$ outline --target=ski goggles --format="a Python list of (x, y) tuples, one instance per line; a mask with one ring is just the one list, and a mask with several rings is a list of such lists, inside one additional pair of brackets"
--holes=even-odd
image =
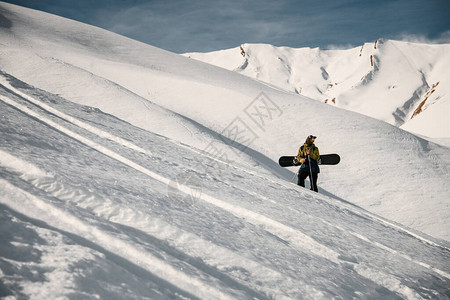
[(316, 138), (316, 136), (310, 135), (308, 138), (312, 140), (315, 140)]

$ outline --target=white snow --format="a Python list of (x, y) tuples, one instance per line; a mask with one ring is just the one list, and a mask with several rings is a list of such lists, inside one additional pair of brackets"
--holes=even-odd
[[(208, 53), (188, 53), (183, 55), (193, 58), (267, 82), (288, 91), (295, 92), (331, 105), (364, 114), (387, 122), (414, 133), (431, 138), (450, 138), (449, 116), (450, 112), (450, 78), (448, 70), (450, 69), (450, 44), (421, 44), (388, 40), (378, 40), (373, 43), (367, 43), (360, 47), (344, 50), (329, 50), (305, 48), (297, 49), (260, 44), (245, 44), (236, 48)], [(413, 114), (420, 107), (421, 113)]]
[[(271, 79), (263, 64), (258, 74), (264, 82), (134, 41), (94, 27), (10, 4), (0, 3), (0, 192), (0, 297), (7, 299), (69, 299), (320, 299), (341, 298), (412, 299), (445, 298), (450, 295), (449, 171), (450, 149), (428, 141), (385, 122), (339, 108), (343, 102), (327, 105), (286, 90), (278, 74)], [(321, 166), (318, 194), (290, 183), (296, 169), (278, 167), (277, 160), (280, 155), (294, 155), (308, 134), (318, 135), (316, 143), (322, 153), (340, 153), (342, 162), (336, 166)], [(340, 76), (342, 99), (348, 99), (348, 106), (364, 107), (370, 100), (355, 103), (344, 86), (352, 81), (344, 76), (359, 76), (360, 66), (350, 64), (354, 71), (345, 74), (331, 71), (348, 62), (359, 49), (340, 53), (315, 49), (291, 49), (248, 45), (247, 56), (270, 60), (274, 51), (286, 52), (278, 60), (284, 69), (295, 65), (291, 60), (305, 60), (336, 56), (336, 60), (325, 69), (329, 76)], [(441, 82), (430, 96), (424, 111), (405, 125), (421, 128), (421, 118), (439, 115), (434, 109), (445, 110), (445, 78), (437, 77)], [(303, 91), (321, 86), (326, 90), (322, 71), (311, 68), (305, 70), (310, 76), (294, 75), (299, 69), (291, 69), (292, 78), (306, 80)], [(210, 55), (210, 61), (230, 69), (245, 58), (228, 54), (228, 50)], [(412, 50), (409, 61), (419, 65), (424, 61)], [(381, 47), (403, 47), (396, 42), (386, 41)], [(428, 77), (439, 64), (437, 58), (434, 67), (422, 71)], [(429, 57), (442, 54), (438, 48)], [(397, 77), (403, 82), (415, 79), (411, 78)], [(384, 114), (381, 104), (375, 111)]]

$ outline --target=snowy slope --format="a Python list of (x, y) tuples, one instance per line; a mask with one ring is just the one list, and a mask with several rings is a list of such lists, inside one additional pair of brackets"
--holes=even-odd
[[(247, 77), (165, 51), (92, 27), (20, 8), (16, 8), (20, 13), (9, 14), (5, 11), (5, 18), (13, 25), (4, 27), (2, 35), (1, 62), (2, 70), (29, 84), (77, 103), (100, 109), (134, 125), (189, 145), (246, 168), (257, 167), (257, 171), (291, 179), (293, 172), (278, 169), (276, 162), (280, 155), (295, 154), (307, 135), (312, 134), (319, 136), (317, 143), (322, 153), (338, 152), (344, 158), (338, 168), (325, 168), (321, 176), (320, 184), (324, 191), (361, 206), (387, 218), (440, 238), (449, 239), (449, 217), (448, 202), (450, 193), (448, 165), (449, 149), (443, 148), (381, 122), (308, 99), (295, 94), (281, 91)], [(240, 158), (243, 149), (252, 156), (252, 160)]]
[(237, 48), (209, 53), (189, 53), (184, 55), (267, 82), (283, 89), (301, 94), (328, 104), (360, 113), (385, 121), (409, 131), (433, 138), (450, 138), (450, 76), (448, 71), (450, 67), (450, 44), (431, 45), (387, 40), (379, 40), (374, 43), (367, 43), (360, 47), (346, 50), (329, 50), (305, 48), (297, 49), (260, 44), (245, 44)]
[[(449, 244), (435, 237), (449, 240), (448, 183), (449, 149), (428, 142), (388, 124), (274, 88), (250, 78), (130, 40), (90, 26), (0, 2), (1, 27), (0, 84), (1, 139), (0, 150), (0, 279), (0, 296), (14, 298), (67, 298), (142, 299), (146, 298), (257, 299), (403, 298), (412, 299), (448, 297), (450, 284)], [(277, 167), (276, 160), (280, 154), (293, 154), (309, 133), (319, 135), (317, 143), (322, 153), (337, 152), (342, 155), (342, 163), (335, 167), (322, 167), (318, 195), (288, 182), (296, 171)]]
[[(68, 297), (112, 299), (117, 298), (138, 299), (195, 298), (210, 299), (278, 299), (283, 298), (326, 299), (337, 296), (344, 298), (393, 298), (417, 299), (448, 296), (450, 280), (449, 249), (344, 202), (296, 188), (280, 179), (263, 177), (211, 159), (161, 136), (142, 130), (98, 110), (87, 112), (85, 107), (74, 104), (62, 98), (34, 89), (8, 76), (3, 75), (0, 103), (3, 114), (1, 162), (1, 248), (2, 296), (29, 297), (33, 299)], [(180, 174), (202, 181), (200, 187), (195, 182), (171, 181)]]

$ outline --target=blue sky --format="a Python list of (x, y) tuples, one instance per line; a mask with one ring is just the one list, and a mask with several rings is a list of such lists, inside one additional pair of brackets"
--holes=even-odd
[(439, 43), (450, 43), (450, 0), (271, 0), (231, 0), (225, 1), (203, 0), (32, 0), (15, 0), (7, 2), (48, 12), (100, 27), (161, 48), (179, 53), (196, 51), (205, 52), (236, 47), (244, 43), (266, 43), (278, 46), (301, 47), (344, 48), (358, 45), (381, 38), (408, 40)]

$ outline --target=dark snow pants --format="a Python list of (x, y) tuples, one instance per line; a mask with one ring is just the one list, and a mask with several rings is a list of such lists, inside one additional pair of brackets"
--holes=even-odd
[(311, 179), (310, 172), (306, 171), (301, 171), (298, 176), (298, 185), (305, 187), (305, 180), (309, 175), (310, 179), (309, 177), (311, 184), (311, 190), (313, 190), (316, 192), (318, 192), (317, 181), (318, 177), (318, 173), (314, 172), (312, 172), (312, 177)]

